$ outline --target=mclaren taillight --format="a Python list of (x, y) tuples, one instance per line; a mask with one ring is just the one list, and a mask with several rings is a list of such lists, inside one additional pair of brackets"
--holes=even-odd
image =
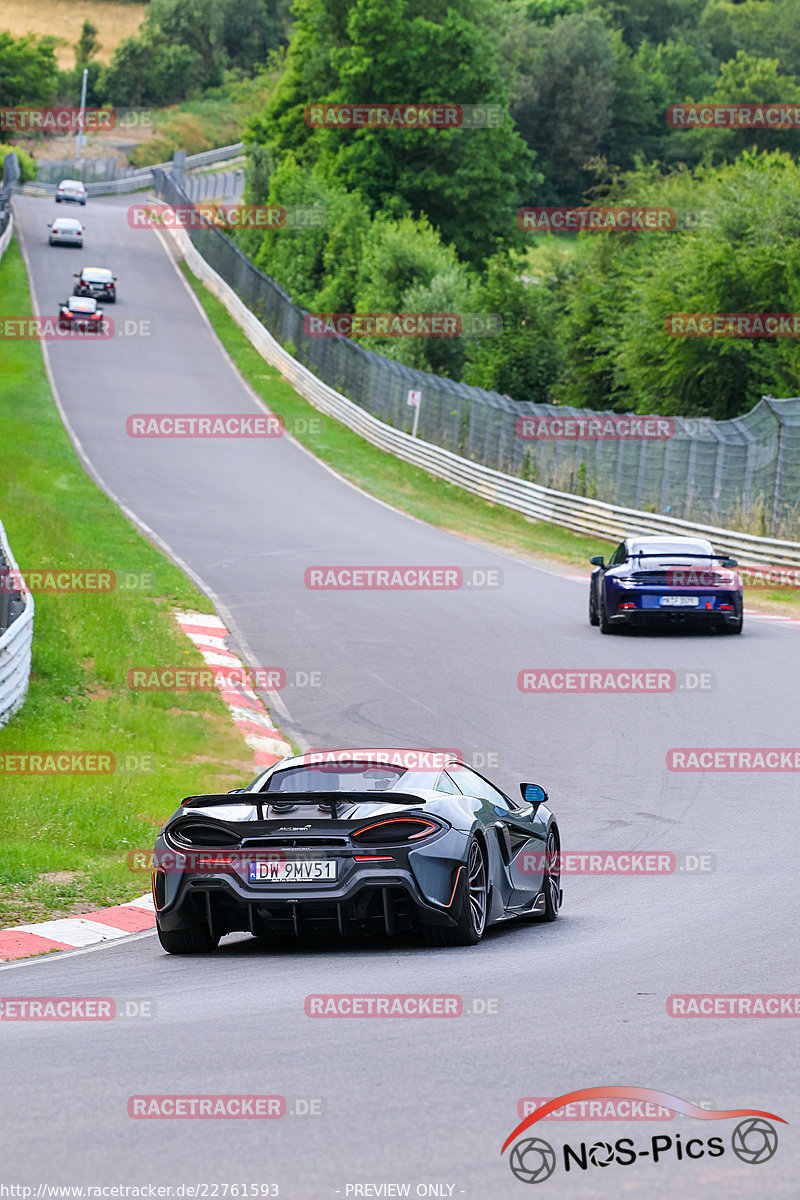
[(636, 605), (634, 604), (636, 603), (627, 602), (618, 604), (618, 610), (630, 610), (635, 609)]
[(223, 850), (229, 847), (238, 846), (240, 840), (237, 834), (223, 827), (199, 822), (185, 822), (174, 827), (170, 832), (171, 841), (177, 846), (185, 846), (191, 848), (210, 848), (214, 850)]
[(431, 835), (439, 830), (440, 826), (432, 821), (413, 817), (398, 817), (384, 819), (370, 824), (354, 832), (352, 836), (358, 846), (418, 841)]

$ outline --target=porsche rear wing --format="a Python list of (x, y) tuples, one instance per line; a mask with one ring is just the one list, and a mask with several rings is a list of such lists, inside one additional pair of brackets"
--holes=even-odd
[(242, 792), (204, 794), (189, 796), (181, 801), (181, 807), (196, 808), (242, 804), (258, 807), (259, 820), (264, 820), (264, 810), (270, 808), (279, 809), (278, 816), (299, 805), (308, 805), (330, 810), (331, 818), (337, 818), (337, 805), (362, 804), (372, 804), (386, 802), (420, 806), (426, 802), (424, 797), (390, 790), (369, 792), (350, 792), (346, 791), (326, 792), (272, 793)]
[(669, 552), (647, 553), (632, 551), (630, 557), (635, 558), (684, 559), (717, 560), (735, 565), (737, 565), (736, 561), (725, 554), (716, 554), (712, 553), (698, 554), (679, 552)]

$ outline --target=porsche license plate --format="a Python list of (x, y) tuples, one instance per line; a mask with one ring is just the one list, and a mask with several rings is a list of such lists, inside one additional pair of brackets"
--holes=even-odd
[(324, 860), (306, 859), (296, 859), (280, 861), (257, 861), (249, 863), (249, 878), (251, 882), (283, 883), (333, 882), (337, 877), (337, 861), (333, 859)]
[(660, 597), (660, 604), (663, 606), (686, 607), (697, 607), (699, 604), (699, 597), (695, 596), (668, 595)]

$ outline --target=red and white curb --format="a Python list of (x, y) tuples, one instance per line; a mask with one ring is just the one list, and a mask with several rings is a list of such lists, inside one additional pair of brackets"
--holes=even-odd
[[(156, 927), (153, 898), (149, 893), (134, 900), (93, 912), (0, 930), (0, 962), (31, 957), (52, 951), (78, 948), (112, 940)], [(254, 755), (255, 762), (259, 767), (268, 766), (294, 752), (276, 728), (262, 700), (251, 688), (228, 688), (223, 677), (217, 685), (234, 721)], [(222, 669), (217, 674), (233, 673), (238, 680), (246, 678), (246, 665), (225, 645), (230, 632), (216, 615), (178, 610), (174, 615), (180, 627), (194, 644), (209, 667)]]
[(72, 949), (112, 940), (156, 927), (152, 896), (148, 894), (131, 901), (94, 912), (86, 913), (73, 917), (52, 920), (0, 930), (0, 962), (39, 955), (50, 951)]
[[(291, 755), (295, 752), (275, 727), (264, 703), (254, 690), (244, 687), (228, 688), (223, 679), (216, 685), (246, 743), (253, 751), (256, 764), (260, 766), (270, 766), (281, 758)], [(246, 665), (225, 645), (230, 632), (217, 616), (189, 611), (176, 611), (175, 615), (179, 625), (198, 649), (208, 666), (224, 676), (225, 671), (231, 672), (240, 680), (246, 677)]]

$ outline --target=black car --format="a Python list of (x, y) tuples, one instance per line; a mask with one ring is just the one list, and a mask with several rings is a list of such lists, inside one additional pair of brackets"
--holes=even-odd
[(63, 331), (77, 329), (87, 332), (105, 333), (105, 324), (103, 320), (103, 309), (98, 306), (97, 301), (93, 298), (73, 296), (59, 305), (58, 328)]
[(741, 634), (743, 622), (743, 587), (741, 578), (735, 571), (737, 560), (715, 553), (710, 541), (700, 538), (641, 535), (626, 538), (617, 548), (607, 564), (600, 555), (590, 559), (596, 568), (590, 580), (589, 622), (605, 634), (627, 625), (672, 627), (692, 624), (717, 628), (729, 634)]
[(254, 935), (315, 932), (338, 935), (421, 930), (430, 945), (475, 945), (488, 925), (520, 916), (555, 921), (561, 905), (559, 830), (542, 786), (521, 783), (521, 799), (512, 799), (454, 756), (435, 769), (420, 769), (417, 751), (337, 751), (283, 758), (238, 792), (187, 797), (158, 833), (153, 860), (153, 889), (159, 941), (170, 954), (211, 953), (225, 933), (248, 931)]
[(81, 296), (91, 296), (97, 299), (103, 299), (114, 303), (117, 299), (116, 286), (116, 278), (109, 269), (96, 267), (85, 267), (73, 277), (76, 281), (73, 288), (73, 294)]

